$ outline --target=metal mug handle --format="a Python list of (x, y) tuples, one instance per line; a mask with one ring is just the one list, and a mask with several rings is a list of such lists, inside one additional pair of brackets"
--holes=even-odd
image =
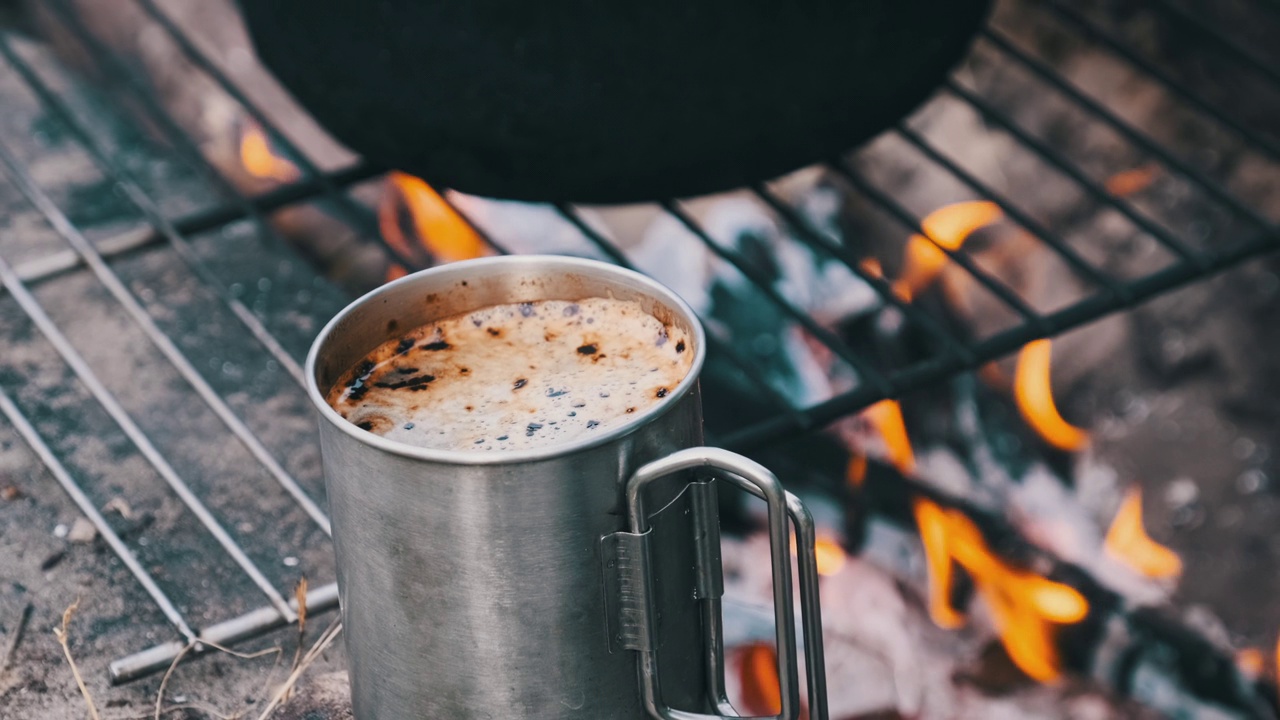
[(623, 587), (624, 625), (630, 626), (637, 640), (627, 646), (641, 653), (640, 669), (644, 706), (655, 720), (705, 720), (739, 717), (725, 697), (722, 622), (719, 591), (702, 598), (707, 631), (706, 654), (711, 700), (719, 712), (736, 714), (711, 715), (668, 708), (662, 701), (656, 653), (650, 642), (655, 614), (647, 554), (648, 523), (641, 490), (652, 481), (687, 469), (710, 468), (721, 471), (720, 477), (767, 501), (781, 703), (781, 711), (773, 720), (797, 720), (799, 713), (798, 672), (789, 545), (788, 518), (795, 524), (800, 568), (800, 589), (810, 715), (815, 720), (827, 720), (828, 715), (813, 519), (801, 500), (784, 489), (775, 474), (748, 458), (719, 448), (698, 447), (681, 450), (639, 468), (626, 483), (626, 495), (632, 551), (632, 587)]

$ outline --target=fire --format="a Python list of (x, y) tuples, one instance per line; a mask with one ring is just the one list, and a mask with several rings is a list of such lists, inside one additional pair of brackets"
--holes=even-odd
[(861, 488), (865, 481), (868, 467), (867, 456), (855, 452), (850, 457), (846, 467), (846, 480), (855, 488)]
[(884, 439), (888, 454), (887, 459), (898, 471), (905, 475), (913, 474), (915, 467), (915, 457), (905, 426), (900, 404), (896, 401), (886, 399), (874, 404), (864, 411), (867, 418)]
[(1155, 578), (1170, 578), (1178, 576), (1182, 569), (1182, 562), (1175, 552), (1151, 539), (1145, 532), (1142, 516), (1141, 491), (1134, 487), (1128, 491), (1112, 523), (1105, 540), (1105, 548), (1110, 555), (1146, 577)]
[[(751, 716), (775, 715), (781, 712), (781, 691), (778, 678), (778, 660), (776, 652), (772, 646), (764, 643), (755, 643), (739, 648), (741, 660), (739, 671), (742, 691), (741, 709)], [(807, 710), (802, 704), (799, 715), (800, 720), (807, 720), (808, 716)]]
[(1052, 396), (1050, 376), (1051, 345), (1049, 340), (1043, 339), (1026, 344), (1020, 353), (1015, 371), (1014, 386), (1016, 403), (1024, 419), (1048, 444), (1065, 451), (1076, 451), (1088, 446), (1089, 437), (1087, 432), (1066, 422), (1058, 412)]
[(1054, 625), (1078, 623), (1088, 614), (1088, 603), (1080, 593), (1071, 587), (1006, 564), (992, 553), (977, 527), (959, 511), (943, 509), (929, 500), (917, 499), (913, 506), (925, 551), (929, 576), (929, 611), (935, 622), (943, 628), (956, 628), (963, 624), (965, 618), (950, 605), (953, 562), (968, 571), (978, 592), (990, 608), (1003, 645), (1010, 658), (1027, 675), (1041, 682), (1051, 682), (1061, 675), (1060, 662), (1053, 638)]
[(249, 121), (245, 126), (240, 141), (239, 153), (242, 166), (251, 175), (257, 178), (275, 180), (281, 182), (289, 182), (298, 178), (300, 174), (297, 168), (289, 161), (275, 154), (271, 149), (269, 139), (261, 127)]
[(835, 539), (828, 537), (818, 537), (815, 541), (815, 555), (818, 574), (822, 576), (829, 576), (837, 574), (846, 564), (847, 556), (844, 550)]
[[(928, 214), (920, 224), (927, 236), (949, 250), (958, 250), (973, 232), (1001, 219), (1004, 215), (998, 205), (985, 201), (968, 201), (946, 205)], [(916, 234), (910, 237), (906, 247), (903, 271), (901, 276), (894, 286), (902, 297), (909, 300), (933, 282), (949, 261), (947, 255), (924, 236)]]
[[(1261, 676), (1265, 668), (1265, 661), (1263, 652), (1256, 648), (1245, 648), (1238, 650), (1235, 654), (1235, 663), (1242, 673), (1252, 678), (1257, 678)], [(1278, 643), (1277, 648), (1278, 659), (1280, 659), (1280, 643)]]
[[(402, 212), (407, 214), (413, 235), (420, 246), (428, 251), (437, 262), (444, 263), (480, 257), (488, 254), (484, 240), (430, 185), (418, 178), (401, 172), (393, 172), (388, 175), (386, 188), (378, 209), (378, 218), (380, 230), (385, 240), (403, 254), (412, 255), (412, 245), (402, 225)], [(405, 269), (394, 265), (388, 272), (388, 281), (405, 274)]]
[(1110, 193), (1118, 197), (1125, 197), (1140, 192), (1150, 186), (1155, 180), (1159, 171), (1159, 166), (1153, 163), (1144, 165), (1114, 174), (1104, 182), (1105, 189)]

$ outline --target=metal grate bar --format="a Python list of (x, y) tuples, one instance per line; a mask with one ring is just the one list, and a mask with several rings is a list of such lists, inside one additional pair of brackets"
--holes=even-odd
[(1119, 212), (1185, 261), (1206, 270), (1210, 267), (1210, 260), (1203, 254), (1195, 252), (1180, 239), (1174, 236), (1137, 211), (1127, 202), (1115, 197), (1099, 184), (1088, 177), (1060, 152), (1031, 135), (986, 101), (949, 78), (944, 85), (950, 92), (966, 102), (984, 117), (998, 125), (1007, 132), (1071, 179), (1097, 201)]
[(57, 352), (155, 470), (169, 485), (232, 558), (260, 589), (276, 609), (292, 619), (296, 616), (273, 586), (163, 456), (110, 391), (105, 386), (16, 275), (6, 260), (0, 257), (0, 282), (14, 298), (27, 316), (53, 346)]
[(830, 165), (842, 178), (879, 207), (885, 210), (910, 231), (924, 237), (934, 246), (963, 268), (985, 288), (991, 292), (1022, 317), (1028, 324), (1042, 323), (1042, 317), (1006, 285), (979, 267), (963, 253), (946, 247), (926, 232), (919, 220), (886, 193), (877, 188), (855, 171), (842, 157)]
[(1105, 108), (1049, 69), (1045, 64), (1031, 57), (1017, 48), (998, 31), (986, 30), (983, 36), (1006, 55), (1026, 68), (1042, 80), (1073, 100), (1078, 105), (1166, 165), (1177, 170), (1191, 182), (1248, 220), (1261, 230), (1270, 227), (1270, 221), (1234, 196), (1219, 183), (1177, 157), (1150, 137)]
[(47, 194), (41, 190), (5, 144), (0, 141), (0, 163), (13, 183), (58, 233), (84, 260), (91, 271), (124, 308), (152, 343), (156, 346), (207, 405), (276, 481), (326, 534), (331, 534), (329, 518), (280, 464), (246, 424), (237, 416), (167, 335), (157, 326), (152, 318), (86, 238), (78, 231)]
[[(246, 218), (236, 203), (224, 203), (183, 215), (169, 221), (175, 232), (184, 237), (222, 227)], [(81, 258), (71, 250), (53, 252), (41, 258), (16, 265), (14, 270), (28, 283), (46, 280), (83, 265)], [(308, 200), (319, 193), (315, 180), (305, 180), (277, 188), (265, 193), (247, 198), (258, 211), (267, 212)], [(150, 227), (106, 238), (97, 243), (97, 248), (104, 258), (123, 256), (158, 244), (166, 239), (165, 235)], [(381, 175), (384, 170), (365, 163), (359, 163), (348, 168), (328, 175), (336, 182), (357, 182)]]
[(753, 188), (753, 193), (763, 201), (797, 232), (798, 239), (809, 247), (835, 258), (872, 287), (882, 300), (893, 306), (931, 335), (947, 353), (955, 354), (961, 363), (969, 365), (973, 359), (966, 345), (958, 338), (939, 324), (936, 320), (913, 304), (904, 300), (883, 277), (874, 275), (866, 271), (843, 243), (829, 237), (815, 228), (765, 186), (758, 185)]
[(194, 640), (195, 634), (171, 601), (159, 587), (152, 575), (146, 571), (136, 557), (97, 509), (70, 473), (48, 446), (35, 428), (8, 395), (0, 388), (0, 409), (80, 510), (91, 522), (99, 534), (126, 566), (156, 604), (162, 613), (187, 641)]
[[(352, 225), (374, 238), (400, 262), (410, 269), (422, 269), (421, 265), (414, 262), (383, 238), (376, 222), (365, 207), (327, 181), (324, 174), (314, 164), (227, 75), (224, 71), (190, 40), (152, 0), (136, 0), (144, 12), (159, 24), (189, 59), (244, 108), (274, 141), (278, 142), (294, 162), (300, 166), (306, 176), (316, 178), (324, 189), (326, 195), (346, 211), (345, 216)], [(497, 244), (447, 197), (447, 193), (441, 188), (440, 196), (473, 230), (492, 246), (498, 248)]]
[[(0, 36), (0, 54), (19, 74), (46, 107), (52, 109), (105, 173), (123, 190), (131, 203), (144, 214), (155, 230), (166, 239), (185, 264), (207, 285), (215, 291), (219, 298), (283, 368), (291, 375), (300, 386), (306, 386), (301, 367), (251, 311), (213, 274), (140, 186), (133, 175), (110, 160), (104, 150), (75, 118), (68, 108), (13, 51), (6, 39)], [(88, 252), (94, 253), (92, 245), (83, 239), (52, 201), (45, 197), (38, 199), (41, 194), (30, 175), (12, 164), (10, 169), (20, 176), (17, 180), (27, 196), (74, 247), (82, 241)], [(83, 249), (76, 247), (77, 254), (91, 265)]]
[(1165, 0), (1154, 0), (1153, 5), (1164, 15), (1197, 35), (1208, 44), (1216, 46), (1221, 53), (1232, 58), (1236, 63), (1244, 66), (1265, 77), (1276, 87), (1280, 89), (1280, 71), (1275, 68), (1224, 34), (1219, 28), (1199, 18), (1193, 16), (1185, 9)]
[(718, 256), (732, 265), (749, 280), (778, 307), (836, 354), (851, 365), (860, 374), (860, 379), (878, 387), (885, 392), (892, 392), (891, 386), (882, 374), (854, 352), (835, 334), (818, 323), (806, 313), (798, 308), (779, 292), (768, 279), (762, 277), (737, 253), (722, 246), (674, 201), (665, 201), (660, 204), (666, 212), (674, 217), (691, 232), (709, 249)]
[(1142, 71), (1192, 106), (1235, 132), (1253, 145), (1264, 151), (1274, 159), (1280, 159), (1280, 143), (1253, 130), (1226, 114), (1214, 105), (1190, 90), (1166, 72), (1130, 49), (1112, 35), (1104, 31), (1069, 6), (1050, 0), (1047, 5), (1056, 16), (1073, 25), (1087, 37)]
[[(722, 340), (707, 329), (706, 335), (709, 350), (722, 356), (732, 364), (768, 396), (775, 408), (799, 420), (799, 416), (793, 404), (773, 387), (771, 383), (756, 366), (745, 358), (729, 343)], [(575, 209), (567, 204), (559, 203), (554, 206), (560, 215), (573, 224), (592, 244), (603, 252), (615, 264), (634, 271), (639, 271), (617, 246), (604, 237), (587, 223)]]
[(941, 166), (977, 194), (1000, 207), (1002, 211), (1029, 232), (1051, 248), (1083, 279), (1121, 299), (1125, 298), (1126, 290), (1115, 279), (1092, 266), (1060, 237), (1022, 211), (1010, 201), (943, 154), (924, 138), (905, 125), (897, 127), (898, 134), (932, 161)]
[[(1125, 303), (1100, 293), (1044, 317), (1042, 328), (1026, 324), (1004, 331), (976, 344), (972, 349), (978, 365), (994, 360), (1017, 350), (1028, 342), (1085, 325), (1120, 310), (1137, 305), (1162, 293), (1222, 271), (1251, 258), (1280, 249), (1280, 235), (1260, 234), (1252, 239), (1228, 248), (1207, 260), (1207, 268), (1188, 261), (1179, 261), (1130, 283), (1130, 297)], [(800, 411), (808, 419), (807, 428), (821, 427), (887, 396), (870, 387), (860, 387)], [(804, 430), (784, 418), (775, 418), (727, 435), (724, 439), (727, 448), (744, 450), (791, 437)], [(950, 358), (936, 358), (916, 364), (894, 376), (896, 385), (915, 388), (944, 379), (967, 368)]]
[(380, 233), (377, 222), (367, 207), (359, 203), (328, 181), (319, 169), (271, 120), (224, 72), (175, 25), (169, 17), (149, 0), (136, 0), (139, 7), (162, 28), (183, 54), (247, 111), (273, 141), (279, 143), (291, 160), (301, 168), (304, 176), (317, 179), (326, 197), (335, 204), (343, 219), (354, 228), (377, 240), (397, 261), (406, 263), (408, 267), (419, 267), (398, 248), (387, 242)]
[(200, 176), (224, 194), (234, 199), (244, 217), (254, 221), (265, 236), (281, 243), (280, 237), (259, 211), (211, 165), (192, 140), (159, 104), (154, 97), (118, 59), (87, 31), (77, 17), (66, 5), (65, 0), (51, 0), (47, 5), (71, 33), (82, 43), (92, 56), (94, 62), (108, 70), (110, 74), (122, 81), (131, 95), (139, 101), (177, 151)]

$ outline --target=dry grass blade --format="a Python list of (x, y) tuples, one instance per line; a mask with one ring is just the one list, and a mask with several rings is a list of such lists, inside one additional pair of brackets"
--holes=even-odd
[(339, 635), (342, 628), (340, 620), (336, 619), (316, 641), (304, 656), (272, 698), (270, 702), (259, 716), (257, 720), (267, 720), (274, 712), (287, 698), (300, 678), (310, 666)]
[(297, 604), (298, 630), (297, 643), (294, 657), (291, 668), (291, 672), (298, 667), (303, 652), (307, 613), (307, 606), (306, 602), (308, 582), (304, 574), (295, 587), (295, 596)]
[[(245, 653), (232, 650), (216, 643), (205, 641), (197, 641), (187, 645), (177, 654), (162, 678), (156, 697), (154, 712), (148, 716), (153, 720), (160, 720), (161, 716), (172, 712), (178, 709), (198, 709), (221, 720), (232, 720), (244, 716), (243, 712), (225, 715), (209, 708), (192, 703), (163, 707), (164, 693), (171, 676), (183, 658), (191, 651), (200, 645), (207, 646), (241, 659), (252, 659), (271, 654), (277, 655), (277, 663), (282, 650), (279, 646), (250, 653)], [(132, 717), (149, 717), (145, 715)]]
[(69, 647), (69, 640), (68, 627), (72, 616), (80, 603), (78, 599), (66, 608), (63, 613), (61, 626), (53, 631), (59, 643), (68, 662), (79, 689), (87, 705), (92, 720), (102, 720), (96, 706), (71, 653)]
[(33, 610), (33, 604), (27, 603), (21, 612), (18, 620), (11, 634), (3, 656), (0, 660), (0, 677), (4, 676), (10, 668), (18, 647), (23, 638)]

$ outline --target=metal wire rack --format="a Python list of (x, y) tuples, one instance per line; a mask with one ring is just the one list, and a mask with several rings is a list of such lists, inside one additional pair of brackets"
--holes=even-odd
[[(297, 165), (302, 178), (258, 197), (243, 196), (216, 171), (147, 85), (79, 20), (66, 2), (56, 0), (48, 8), (159, 131), (177, 156), (225, 200), (179, 215), (167, 215), (141, 181), (69, 106), (65, 91), (52, 87), (8, 39), (0, 35), (0, 75), (16, 76), (62, 126), (145, 223), (144, 231), (91, 241), (14, 149), (16, 138), (0, 136), (0, 171), (69, 247), (33, 260), (11, 265), (0, 246), (0, 284), (80, 382), (213, 539), (266, 598), (265, 607), (205, 625), (185, 616), (85, 492), (86, 479), (69, 468), (47, 440), (47, 433), (0, 387), (0, 411), (32, 448), (139, 583), (174, 631), (175, 639), (111, 664), (112, 679), (121, 682), (159, 670), (200, 640), (227, 645), (297, 620), (297, 605), (266, 576), (221, 518), (221, 510), (200, 496), (112, 393), (46, 310), (33, 288), (86, 269), (124, 311), (195, 393), (313, 523), (327, 535), (330, 526), (321, 500), (309, 493), (206, 376), (212, 371), (194, 360), (159, 326), (135, 287), (121, 280), (112, 263), (147, 249), (166, 245), (300, 388), (303, 380), (298, 353), (278, 341), (263, 314), (248, 305), (192, 244), (198, 236), (246, 221), (267, 241), (276, 236), (268, 219), (275, 210), (318, 201), (370, 243), (380, 243), (392, 259), (412, 268), (414, 261), (382, 240), (372, 211), (349, 193), (353, 187), (381, 175), (382, 169), (360, 164), (337, 172), (323, 173), (153, 0), (133, 0), (184, 54), (247, 112)], [(1249, 203), (1214, 177), (1071, 82), (996, 24), (983, 31), (977, 45), (1000, 61), (1037, 79), (1044, 94), (1068, 102), (1229, 213), (1233, 237), (1201, 248), (1107, 187), (1059, 148), (1024, 128), (1008, 111), (957, 75), (939, 93), (968, 106), (996, 133), (1001, 132), (1173, 256), (1170, 264), (1138, 277), (1119, 279), (1094, 266), (1058, 231), (1045, 225), (905, 121), (891, 132), (977, 197), (995, 203), (1015, 223), (1045, 246), (1094, 291), (1082, 299), (1049, 313), (1040, 312), (964, 251), (947, 248), (923, 230), (920, 218), (866, 176), (854, 158), (833, 158), (825, 170), (848, 191), (897, 222), (904, 235), (922, 234), (1018, 317), (1020, 322), (983, 339), (965, 340), (927, 310), (902, 298), (885, 278), (868, 270), (852, 247), (809, 221), (768, 186), (751, 187), (752, 194), (779, 217), (797, 243), (843, 264), (930, 340), (931, 354), (904, 367), (884, 368), (791, 302), (741, 254), (716, 242), (679, 200), (664, 201), (660, 207), (717, 256), (733, 267), (784, 315), (857, 372), (853, 389), (801, 408), (769, 385), (762, 370), (725, 340), (713, 337), (711, 349), (765, 391), (761, 395), (776, 411), (767, 420), (725, 431), (719, 440), (730, 448), (753, 448), (817, 429), (883, 398), (895, 396), (1007, 355), (1033, 340), (1062, 333), (1280, 247), (1280, 229), (1264, 207)], [(1050, 0), (1035, 9), (1067, 32), (1126, 63), (1263, 158), (1280, 162), (1280, 139), (1241, 120), (1073, 4)], [(1226, 32), (1171, 1), (1155, 0), (1145, 10), (1170, 22), (1195, 40), (1196, 48), (1255, 76), (1261, 84), (1280, 90), (1280, 69), (1233, 40)], [(568, 204), (553, 209), (611, 261), (630, 265), (627, 253)], [(337, 606), (334, 584), (311, 590), (306, 602), (312, 614)], [(474, 230), (498, 253), (506, 252), (503, 241), (467, 217)]]

